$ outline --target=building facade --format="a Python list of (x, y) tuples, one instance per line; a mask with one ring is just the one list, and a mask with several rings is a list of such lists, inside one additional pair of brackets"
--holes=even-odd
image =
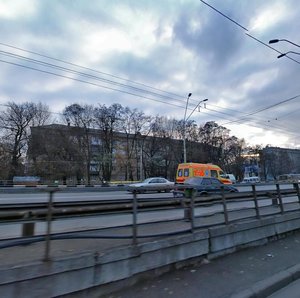
[(274, 147), (267, 146), (261, 150), (260, 157), (260, 163), (261, 173), (262, 177), (266, 180), (275, 180), (279, 175), (288, 174), (292, 174), (300, 173), (300, 149), (294, 149)]
[(32, 127), (28, 153), (28, 160), (27, 164), (28, 174), (37, 175), (41, 177), (46, 182), (58, 181), (67, 184), (95, 184), (104, 183), (107, 181), (131, 181), (140, 180), (146, 177), (153, 176), (162, 176), (173, 180), (176, 168), (181, 159), (182, 151), (182, 142), (179, 140), (174, 140), (167, 138), (160, 138), (152, 136), (144, 136), (140, 134), (129, 134), (88, 128), (73, 127), (65, 125), (52, 124), (44, 126)]

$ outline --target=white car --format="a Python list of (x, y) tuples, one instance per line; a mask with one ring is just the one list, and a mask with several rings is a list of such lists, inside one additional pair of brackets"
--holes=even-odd
[(260, 183), (260, 178), (258, 177), (247, 177), (243, 179), (242, 183)]
[(133, 192), (142, 193), (148, 191), (155, 191), (159, 192), (163, 191), (166, 192), (170, 192), (174, 187), (174, 182), (172, 182), (164, 178), (160, 177), (151, 177), (153, 178), (148, 178), (143, 181), (139, 183), (130, 184), (127, 189), (128, 191)]
[(236, 184), (236, 179), (234, 175), (232, 174), (222, 174), (221, 177), (224, 178), (228, 179), (233, 183), (231, 184)]

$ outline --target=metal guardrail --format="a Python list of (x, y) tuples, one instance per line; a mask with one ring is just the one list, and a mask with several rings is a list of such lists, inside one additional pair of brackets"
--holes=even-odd
[[(12, 221), (22, 224), (22, 238), (18, 239), (8, 240), (4, 243), (0, 244), (0, 248), (37, 242), (40, 241), (45, 241), (45, 260), (50, 260), (50, 254), (51, 240), (60, 239), (101, 238), (132, 239), (132, 244), (136, 246), (138, 238), (144, 237), (160, 237), (192, 232), (196, 229), (205, 227), (204, 225), (198, 226), (196, 222), (195, 210), (204, 206), (218, 204), (222, 206), (222, 211), (220, 212), (223, 216), (223, 222), (217, 224), (230, 224), (236, 220), (230, 218), (231, 211), (228, 207), (229, 203), (248, 201), (253, 202), (254, 207), (255, 213), (254, 217), (258, 219), (265, 215), (261, 212), (262, 208), (259, 204), (260, 200), (272, 199), (272, 206), (276, 206), (276, 212), (271, 214), (282, 214), (286, 212), (283, 201), (286, 197), (297, 196), (299, 205), (296, 210), (300, 209), (300, 199), (299, 184), (295, 183), (291, 189), (287, 189), (281, 190), (279, 184), (276, 185), (276, 190), (261, 191), (257, 191), (255, 185), (251, 185), (253, 191), (247, 192), (231, 193), (227, 194), (223, 190), (221, 194), (207, 197), (196, 197), (192, 194), (189, 198), (175, 199), (155, 200), (151, 201), (147, 200), (139, 200), (137, 193), (134, 192), (131, 200), (122, 201), (86, 202), (84, 204), (76, 202), (63, 203), (53, 202), (53, 194), (60, 190), (57, 188), (46, 190), (49, 194), (49, 198), (47, 203), (17, 206), (13, 204), (6, 204), (0, 208), (0, 223), (7, 223)], [(52, 234), (52, 221), (70, 216), (89, 216), (97, 214), (106, 214), (111, 211), (115, 213), (126, 212), (132, 214), (132, 231), (131, 235), (123, 236), (94, 235), (72, 234)], [(150, 210), (168, 210), (171, 208), (177, 208), (185, 210), (182, 219), (183, 220), (190, 222), (190, 227), (184, 230), (167, 233), (163, 233), (147, 235), (138, 235), (138, 228), (139, 224), (137, 218), (138, 212), (146, 212)], [(35, 223), (38, 221), (45, 221), (47, 227), (45, 235), (41, 236), (34, 236)]]

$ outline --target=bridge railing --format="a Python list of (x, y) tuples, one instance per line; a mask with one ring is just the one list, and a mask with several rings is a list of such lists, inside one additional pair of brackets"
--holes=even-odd
[[(59, 188), (49, 188), (41, 191), (48, 192), (48, 201), (44, 203), (17, 204), (0, 204), (0, 224), (8, 224), (13, 223), (22, 225), (22, 236), (10, 240), (3, 239), (0, 243), (0, 248), (4, 248), (44, 241), (45, 245), (45, 260), (50, 260), (51, 240), (88, 238), (107, 239), (132, 239), (132, 244), (136, 245), (141, 238), (163, 237), (186, 233), (216, 225), (228, 225), (238, 221), (253, 218), (258, 218), (300, 210), (300, 199), (299, 184), (295, 183), (290, 189), (280, 189), (280, 185), (276, 183), (276, 190), (258, 191), (255, 184), (251, 186), (252, 190), (248, 192), (231, 193), (227, 194), (223, 191), (218, 195), (203, 197), (195, 197), (195, 192), (191, 191), (192, 196), (180, 198), (148, 198), (133, 191), (132, 198), (118, 201), (114, 200), (70, 202), (55, 202), (54, 197)], [(75, 230), (71, 233), (54, 233), (52, 227), (54, 221), (72, 217), (80, 219), (87, 216), (100, 216), (110, 214), (127, 214), (132, 215), (131, 232), (125, 235), (100, 235), (88, 234), (84, 235)], [(180, 216), (172, 220), (184, 222), (184, 228), (178, 229), (174, 224), (175, 228), (170, 231), (153, 234), (139, 234), (139, 228), (142, 224), (137, 218), (142, 214), (151, 211), (168, 213), (173, 211), (183, 211)], [(47, 226), (44, 234), (35, 235), (35, 225), (39, 222), (44, 222)], [(209, 208), (216, 208), (212, 211), (204, 213), (199, 212)], [(156, 223), (170, 221), (170, 219), (157, 220)], [(292, 202), (288, 202), (289, 198), (293, 198)], [(240, 206), (243, 202), (247, 206)]]

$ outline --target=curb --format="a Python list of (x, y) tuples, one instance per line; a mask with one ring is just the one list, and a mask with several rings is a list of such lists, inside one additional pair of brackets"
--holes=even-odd
[(251, 287), (238, 293), (232, 295), (231, 298), (260, 298), (267, 297), (288, 285), (294, 281), (298, 280), (300, 277), (300, 264), (296, 264), (298, 265), (293, 266), (274, 275), (264, 280), (260, 281), (256, 283)]

